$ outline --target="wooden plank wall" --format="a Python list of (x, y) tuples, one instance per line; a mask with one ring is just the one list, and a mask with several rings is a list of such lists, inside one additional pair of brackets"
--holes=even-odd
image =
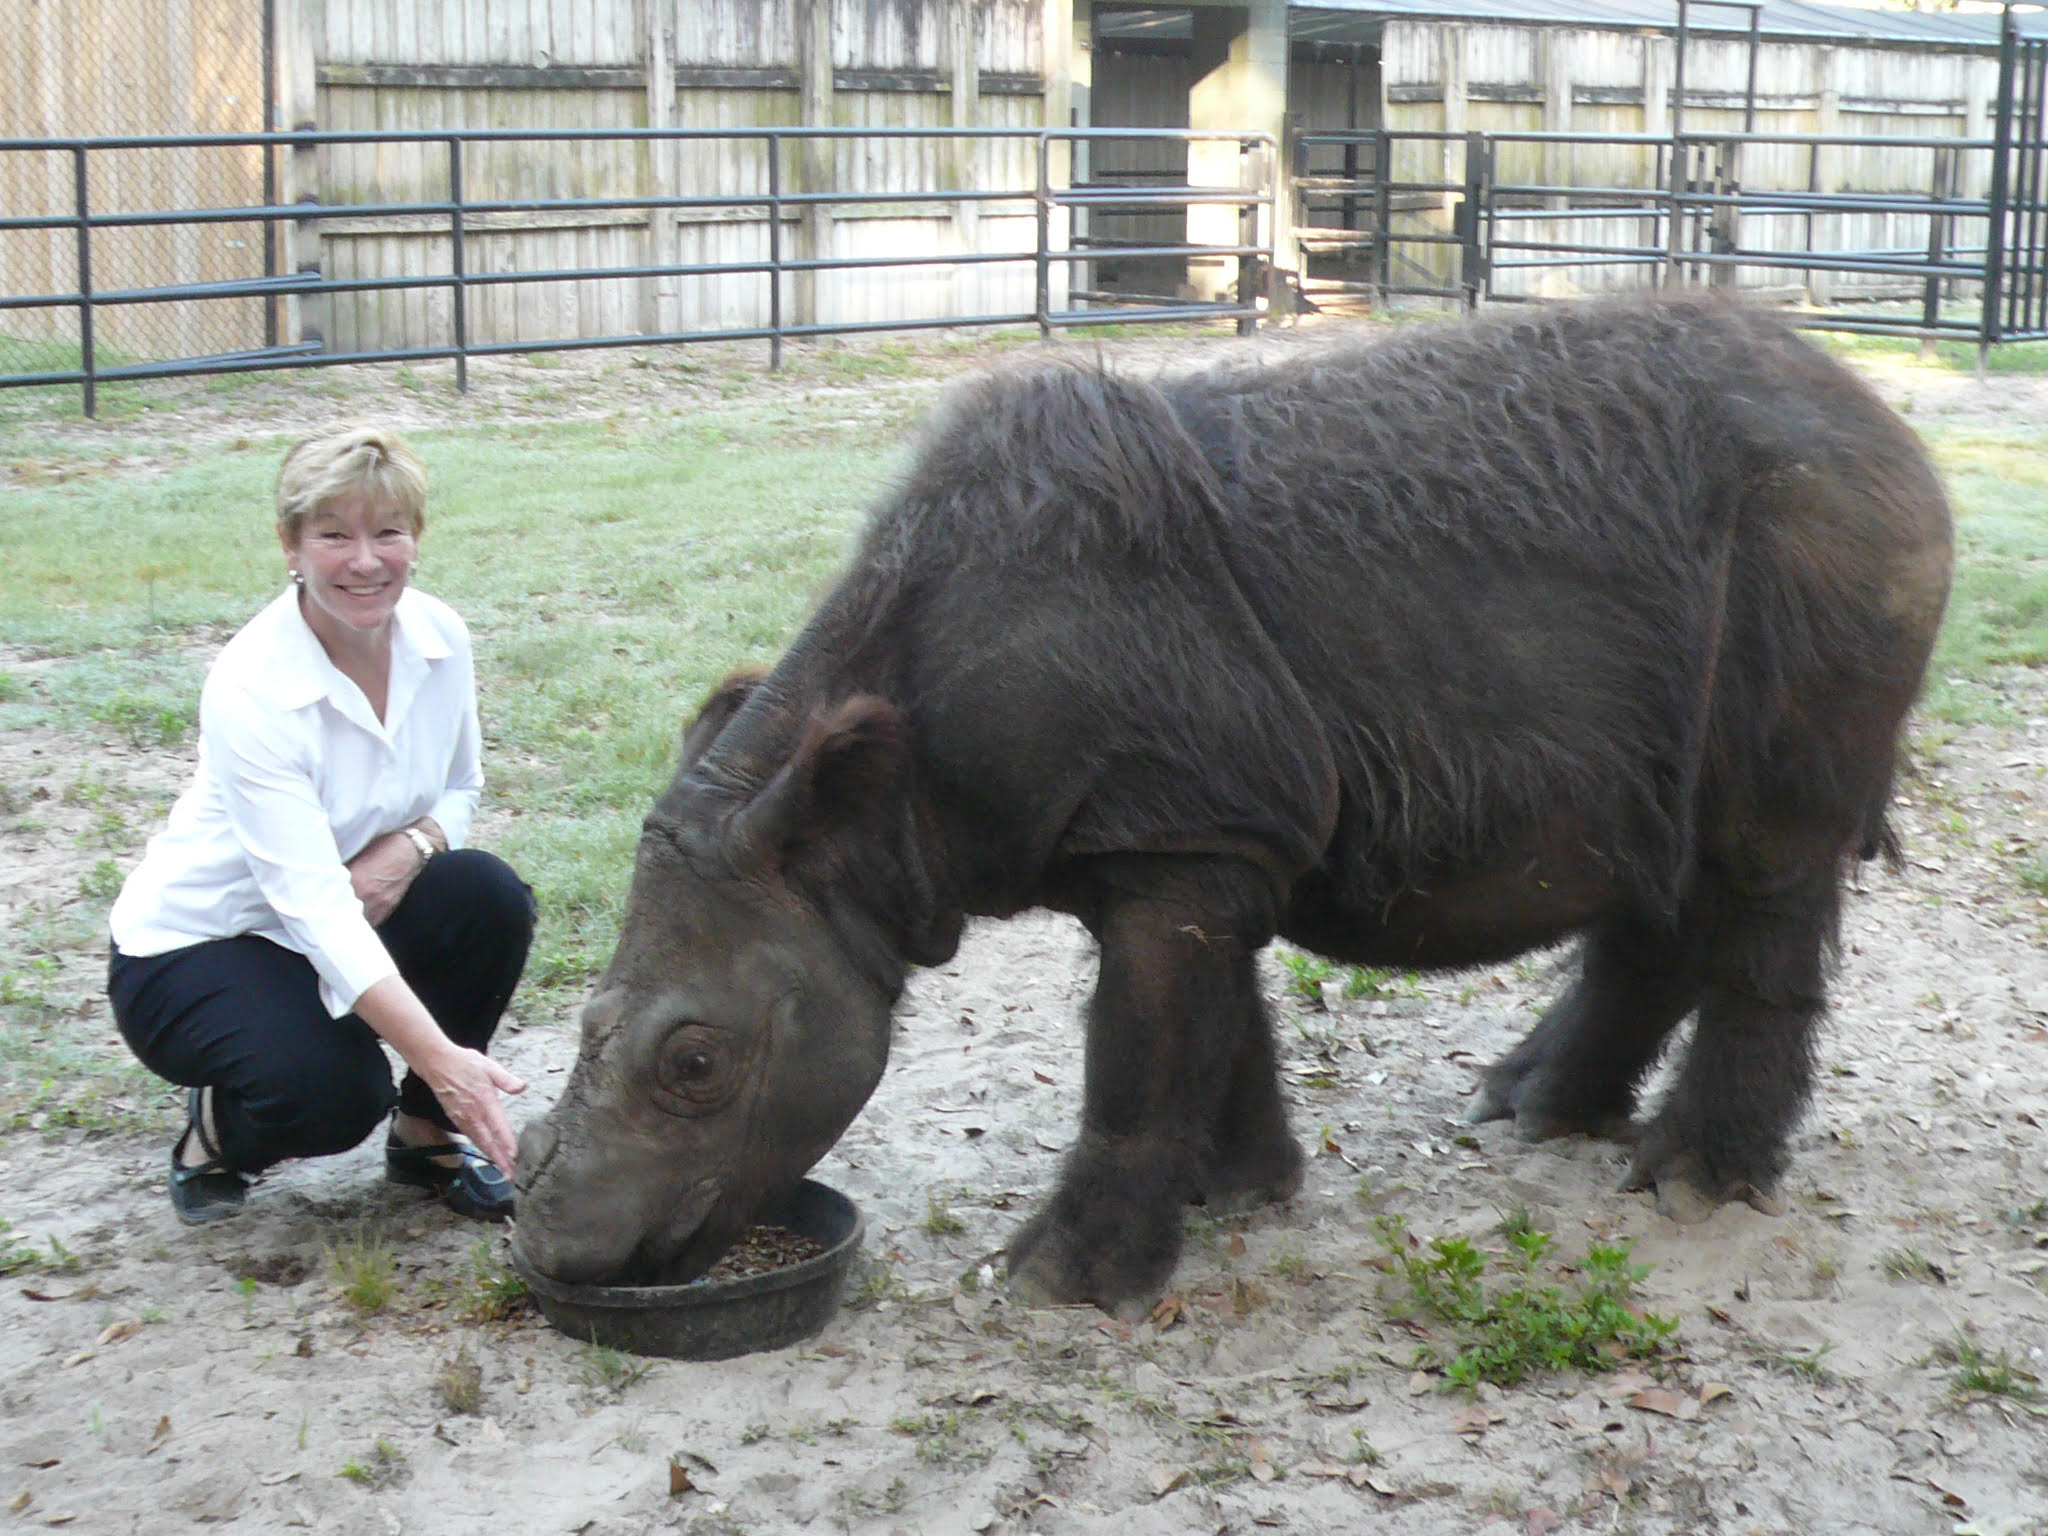
[[(0, 137), (114, 136), (260, 131), (262, 127), (261, 6), (241, 0), (0, 0)], [(95, 213), (254, 205), (261, 202), (262, 164), (259, 149), (112, 150), (91, 155), (87, 196)], [(100, 290), (223, 281), (263, 274), (263, 232), (258, 223), (98, 231), (94, 239), (94, 288)], [(207, 355), (258, 346), (264, 341), (262, 304), (248, 298), (109, 307), (95, 313), (96, 350), (103, 361)], [(0, 290), (18, 296), (78, 292), (77, 247), (70, 231), (0, 232)], [(18, 217), (75, 211), (74, 173), (68, 154), (0, 153), (0, 206)], [(77, 309), (13, 311), (0, 318), (0, 333), (20, 339), (76, 343)]]
[[(322, 128), (583, 127), (787, 128), (805, 122), (805, 72), (815, 4), (828, 8), (830, 85), (815, 121), (835, 127), (1037, 126), (1043, 121), (1046, 0), (425, 0), (326, 0), (315, 65)], [(809, 220), (785, 209), (781, 253), (860, 257), (904, 251), (1032, 251), (1033, 146), (869, 139), (836, 142), (815, 153), (784, 140), (778, 170), (783, 191), (901, 192), (905, 200)], [(476, 214), (465, 250), (469, 271), (501, 272), (762, 261), (770, 252), (765, 208)], [(481, 343), (760, 327), (771, 319), (766, 275), (605, 279), (496, 286), (470, 296), (469, 338)], [(739, 136), (713, 143), (480, 146), (468, 150), (463, 169), (466, 199), (766, 196), (769, 140)], [(926, 267), (784, 279), (782, 321), (835, 323), (1018, 312), (1030, 308), (1034, 276), (1030, 261), (975, 271)], [(366, 216), (320, 221), (321, 268), (336, 277), (415, 275), (450, 270), (445, 219)], [(315, 180), (323, 204), (441, 199), (450, 184), (446, 147), (339, 147), (322, 155)], [(312, 322), (337, 351), (447, 343), (454, 319), (446, 293), (342, 295)], [(1015, 190), (1023, 199), (965, 212), (917, 193), (974, 187)]]
[[(1383, 36), (1384, 121), (1392, 128), (1668, 133), (1674, 45), (1669, 37), (1614, 31), (1389, 21)], [(1822, 135), (1985, 136), (1994, 107), (1998, 64), (1991, 54), (1766, 42), (1758, 54), (1756, 131)], [(1750, 146), (1743, 151), (1741, 178), (1745, 189), (1822, 189), (1927, 194), (1934, 178), (1934, 150), (1897, 147), (1810, 149), (1799, 146)], [(1926, 248), (1930, 221), (1922, 214), (1746, 215), (1738, 238), (1745, 247), (1765, 250)], [(1498, 149), (1496, 180), (1528, 184), (1621, 187), (1653, 184), (1654, 154), (1636, 147), (1510, 145)], [(1745, 37), (1695, 37), (1688, 51), (1685, 125), (1693, 131), (1741, 130), (1749, 51)], [(1647, 268), (1582, 266), (1496, 275), (1496, 292), (1554, 294), (1641, 285)], [(1809, 285), (1817, 299), (1902, 293), (1900, 282), (1879, 275), (1821, 274), (1810, 281), (1784, 269), (1741, 267), (1735, 280), (1745, 289), (1785, 292)], [(1653, 221), (1641, 218), (1526, 222), (1519, 229), (1532, 243), (1653, 244)], [(1394, 174), (1403, 179), (1456, 181), (1464, 174), (1462, 145), (1412, 144), (1398, 147)], [(1984, 197), (1990, 157), (1982, 152), (1959, 156), (1961, 193)], [(1409, 246), (1404, 258), (1447, 278), (1453, 255)], [(1446, 205), (1411, 219), (1412, 228), (1447, 228)]]

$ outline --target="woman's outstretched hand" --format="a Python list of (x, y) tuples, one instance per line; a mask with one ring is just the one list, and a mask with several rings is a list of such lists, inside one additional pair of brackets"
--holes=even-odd
[(423, 1068), (416, 1067), (451, 1120), (508, 1178), (514, 1176), (517, 1143), (499, 1094), (521, 1094), (527, 1086), (523, 1080), (479, 1051), (450, 1044)]

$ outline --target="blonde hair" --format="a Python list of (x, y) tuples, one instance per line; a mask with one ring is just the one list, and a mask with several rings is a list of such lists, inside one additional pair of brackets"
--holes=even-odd
[(415, 537), (424, 530), (427, 480), (424, 464), (408, 443), (394, 432), (377, 426), (353, 425), (303, 439), (289, 450), (280, 469), (276, 490), (277, 527), (286, 544), (297, 545), (305, 520), (320, 513), (331, 502), (354, 494), (370, 497), (405, 520)]

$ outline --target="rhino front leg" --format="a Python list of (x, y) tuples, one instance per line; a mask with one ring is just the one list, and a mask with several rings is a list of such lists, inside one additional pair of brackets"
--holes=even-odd
[(1011, 1288), (1029, 1302), (1091, 1302), (1113, 1311), (1141, 1305), (1162, 1290), (1181, 1254), (1183, 1205), (1205, 1199), (1221, 1171), (1233, 1183), (1255, 1173), (1291, 1188), (1292, 1171), (1272, 1148), (1275, 1129), (1285, 1135), (1268, 1041), (1251, 1041), (1248, 1031), (1263, 1030), (1253, 959), (1272, 933), (1272, 901), (1261, 878), (1233, 860), (1159, 857), (1107, 860), (1094, 928), (1102, 950), (1097, 988), (1088, 1008), (1082, 1131), (1045, 1206), (1015, 1234), (1007, 1253)]

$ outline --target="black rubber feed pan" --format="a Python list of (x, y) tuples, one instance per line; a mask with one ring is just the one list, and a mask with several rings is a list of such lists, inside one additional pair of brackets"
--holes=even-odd
[(655, 1286), (568, 1285), (533, 1271), (513, 1243), (513, 1265), (548, 1321), (570, 1337), (641, 1355), (711, 1360), (787, 1346), (818, 1333), (836, 1312), (844, 1280), (861, 1244), (865, 1222), (848, 1196), (806, 1178), (783, 1205), (758, 1217), (759, 1224), (784, 1226), (819, 1244), (825, 1252), (800, 1263), (741, 1278)]

